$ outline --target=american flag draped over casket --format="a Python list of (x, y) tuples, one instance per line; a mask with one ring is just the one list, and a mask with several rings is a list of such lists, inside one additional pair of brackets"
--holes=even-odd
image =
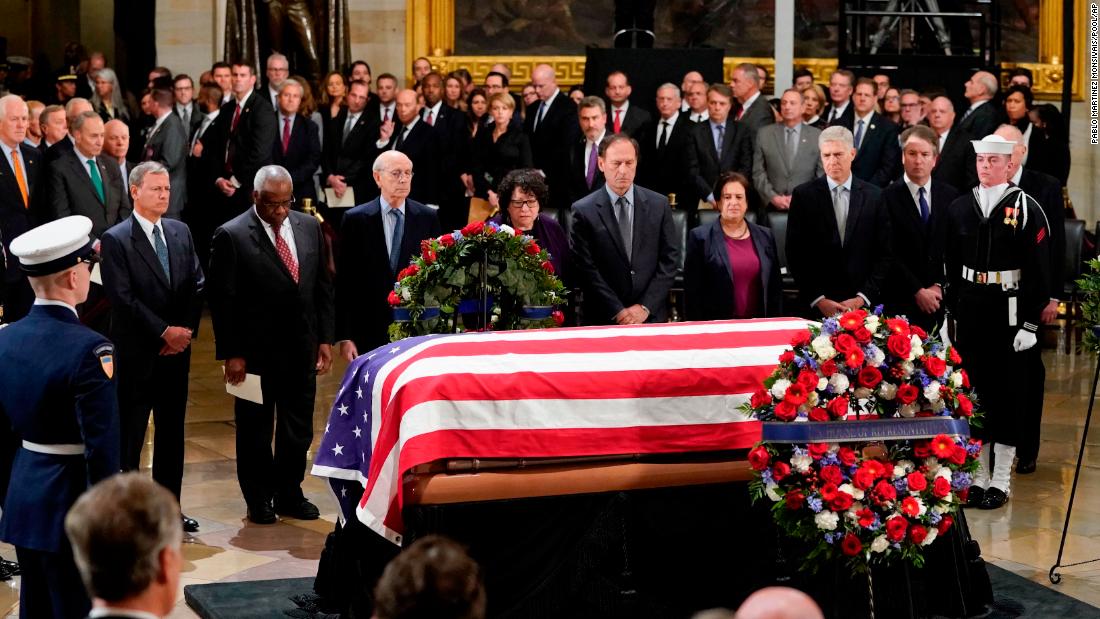
[(749, 448), (760, 438), (760, 426), (737, 410), (773, 369), (795, 333), (807, 327), (801, 319), (772, 319), (435, 335), (406, 339), (377, 349), (356, 359), (347, 369), (316, 456), (311, 474), (327, 478), (341, 507), (342, 519), (355, 517), (392, 542), (400, 544), (404, 527), (401, 519), (403, 475), (418, 465), (456, 458), (553, 458), (632, 454), (688, 453)]

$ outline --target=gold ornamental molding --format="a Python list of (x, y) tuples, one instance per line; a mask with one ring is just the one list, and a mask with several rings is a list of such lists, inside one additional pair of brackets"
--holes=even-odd
[[(455, 56), (454, 0), (406, 0), (406, 71), (411, 68), (413, 59), (420, 56), (428, 58), (435, 70), (444, 73), (460, 68), (468, 69), (476, 83), (482, 83), (491, 66), (497, 63), (506, 64), (512, 71), (511, 90), (518, 92), (528, 82), (534, 65), (545, 63), (553, 66), (559, 84), (566, 86), (584, 83), (585, 55), (555, 56)], [(1035, 63), (1002, 63), (1003, 68), (1027, 67), (1033, 72), (1035, 98), (1046, 100), (1060, 100), (1064, 77), (1062, 60), (1063, 26), (1060, 0), (1040, 0), (1039, 53)], [(1085, 0), (1073, 0), (1078, 18), (1075, 30), (1075, 57), (1079, 59), (1072, 91), (1075, 100), (1083, 100), (1084, 80)], [(838, 68), (836, 58), (794, 58), (794, 69), (805, 68), (812, 72), (816, 83), (827, 84), (830, 74)], [(724, 79), (728, 82), (735, 67), (742, 62), (750, 62), (764, 66), (772, 77), (775, 73), (775, 58), (753, 57), (726, 57), (723, 62)], [(407, 82), (412, 82), (411, 73), (406, 75)]]

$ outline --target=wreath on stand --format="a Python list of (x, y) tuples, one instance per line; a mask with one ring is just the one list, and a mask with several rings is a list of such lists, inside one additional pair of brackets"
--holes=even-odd
[(871, 567), (888, 565), (900, 560), (922, 567), (925, 549), (953, 526), (955, 512), (966, 502), (973, 474), (977, 471), (981, 442), (969, 438), (969, 425), (980, 425), (977, 403), (958, 352), (902, 317), (883, 317), (879, 309), (850, 311), (810, 326), (795, 336), (776, 367), (742, 410), (764, 422), (762, 439), (747, 456), (755, 475), (749, 489), (754, 500), (771, 500), (773, 518), (781, 533), (810, 546), (801, 568), (814, 572), (826, 562), (839, 560), (855, 572), (866, 572), (870, 589)]
[(477, 221), (451, 233), (421, 241), (421, 252), (398, 274), (394, 289), (389, 295), (389, 303), (394, 309), (394, 321), (389, 328), (391, 341), (419, 335), (469, 331), (532, 329), (561, 326), (565, 318), (558, 307), (566, 302), (566, 290), (556, 275), (548, 253), (538, 245), (534, 238), (506, 225)]

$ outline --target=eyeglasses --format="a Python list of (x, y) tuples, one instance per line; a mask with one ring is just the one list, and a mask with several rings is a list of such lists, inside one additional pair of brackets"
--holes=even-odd
[(393, 170), (386, 173), (388, 176), (395, 181), (411, 181), (414, 173), (410, 171)]
[(509, 204), (510, 206), (520, 210), (527, 209), (535, 210), (539, 208), (539, 204), (537, 199), (527, 199), (523, 200), (511, 200)]
[(292, 198), (285, 201), (275, 202), (261, 201), (261, 205), (266, 208), (274, 210), (284, 208), (289, 209), (295, 204), (295, 200)]
[(90, 273), (93, 270), (95, 265), (101, 262), (100, 255), (94, 253), (81, 259), (80, 262), (86, 265)]
[(910, 108), (919, 107), (921, 103), (903, 103), (902, 102), (901, 107), (906, 108)]

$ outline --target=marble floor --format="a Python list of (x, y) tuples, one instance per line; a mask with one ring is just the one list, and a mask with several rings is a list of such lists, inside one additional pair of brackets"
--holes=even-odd
[[(304, 488), (307, 496), (320, 508), (322, 519), (308, 522), (282, 518), (276, 525), (256, 526), (245, 520), (245, 505), (236, 481), (232, 400), (224, 391), (220, 364), (214, 360), (208, 320), (194, 346), (186, 439), (186, 462), (182, 501), (183, 511), (200, 522), (200, 533), (187, 538), (184, 549), (183, 585), (202, 583), (314, 576), (326, 535), (334, 528), (336, 504), (319, 480), (308, 476)], [(1063, 569), (1061, 585), (1051, 585), (1046, 576), (1056, 558), (1096, 361), (1088, 355), (1066, 354), (1064, 341), (1050, 338), (1044, 356), (1047, 367), (1047, 392), (1039, 465), (1036, 474), (1016, 477), (1011, 501), (1001, 510), (967, 512), (972, 534), (980, 542), (985, 560), (1100, 608), (1100, 562)], [(1089, 437), (1063, 564), (1100, 558), (1100, 429), (1094, 428)], [(333, 373), (319, 380), (314, 422), (316, 449), (345, 364), (337, 360)], [(0, 616), (17, 616), (19, 577), (0, 585)], [(171, 619), (197, 618), (183, 602), (182, 592)], [(0, 543), (0, 555), (15, 558), (11, 547)], [(142, 462), (148, 468), (151, 445), (147, 445)]]

